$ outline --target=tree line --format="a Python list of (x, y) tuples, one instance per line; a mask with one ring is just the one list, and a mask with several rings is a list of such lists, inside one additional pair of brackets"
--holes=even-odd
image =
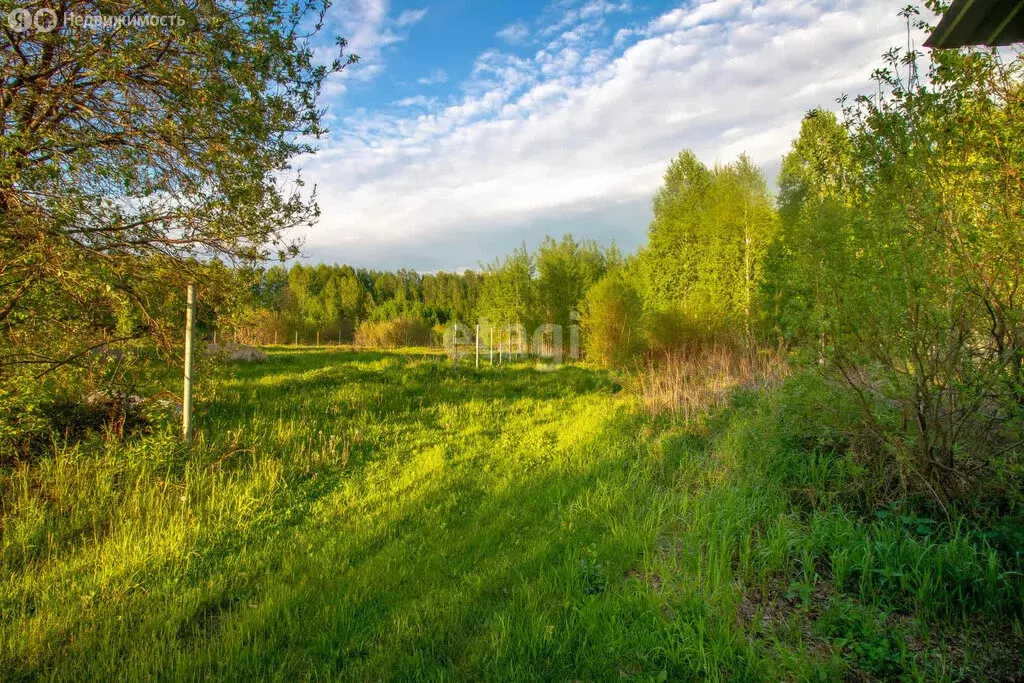
[(451, 320), (470, 320), (480, 293), (481, 279), (477, 272), (420, 274), (412, 270), (383, 271), (340, 265), (319, 264), (311, 266), (298, 263), (288, 267), (279, 265), (264, 269), (258, 268), (236, 271), (235, 276), (240, 280), (239, 293), (225, 309), (207, 322), (206, 332), (209, 336), (216, 330), (247, 343), (290, 343), (297, 339), (302, 343), (311, 343), (317, 333), (329, 340), (351, 342), (359, 325), (414, 317), (431, 327), (446, 324)]
[(250, 343), (310, 343), (319, 336), (324, 341), (379, 343), (384, 346), (427, 343), (441, 337), (443, 328), (457, 322), (470, 329), (483, 320), (495, 326), (514, 325), (532, 331), (541, 324), (569, 325), (587, 290), (607, 272), (622, 265), (625, 259), (614, 244), (604, 249), (592, 240), (578, 240), (568, 233), (558, 240), (548, 237), (532, 252), (525, 245), (505, 257), (475, 270), (421, 274), (411, 270), (381, 271), (342, 265), (295, 265), (233, 270), (233, 275), (239, 282), (238, 295), (201, 319), (201, 330), (210, 338), (216, 330), (227, 338)]

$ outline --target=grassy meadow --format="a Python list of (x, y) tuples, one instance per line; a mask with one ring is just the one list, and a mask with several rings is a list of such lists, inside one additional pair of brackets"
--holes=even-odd
[(170, 420), (126, 441), (96, 435), (73, 444), (54, 443), (51, 456), (0, 469), (0, 680), (264, 679), (429, 680), (883, 680), (1008, 680), (1021, 673), (1023, 565), (1000, 533), (978, 531), (967, 519), (916, 516), (858, 499), (852, 485), (861, 474), (839, 427), (855, 411), (846, 397), (800, 373), (769, 390), (735, 393), (726, 406), (695, 418), (650, 413), (625, 379), (581, 366), (542, 367), (531, 361), (453, 371), (449, 360), (426, 351), (388, 352), (280, 347), (266, 363), (231, 364), (200, 385), (196, 444), (186, 449)]

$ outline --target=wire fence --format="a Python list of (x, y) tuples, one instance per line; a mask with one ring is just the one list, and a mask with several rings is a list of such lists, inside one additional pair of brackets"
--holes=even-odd
[(390, 334), (369, 338), (346, 329), (294, 330), (289, 332), (244, 329), (228, 330), (216, 329), (204, 335), (207, 341), (217, 345), (320, 347), (375, 349), (427, 348), (447, 355), (456, 367), (465, 362), (477, 367), (484, 365), (498, 365), (528, 359), (545, 359), (556, 363), (579, 358), (579, 331), (577, 325), (570, 326), (567, 340), (560, 325), (540, 325), (531, 336), (524, 325), (514, 323), (495, 325), (484, 322), (473, 326), (460, 323), (415, 330), (405, 329), (390, 330)]

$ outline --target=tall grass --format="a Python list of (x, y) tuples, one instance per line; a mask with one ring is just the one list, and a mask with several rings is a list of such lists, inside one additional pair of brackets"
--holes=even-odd
[(126, 442), (111, 438), (56, 445), (51, 456), (0, 471), (0, 678), (73, 680), (228, 678), (667, 680), (1007, 677), (1020, 670), (1022, 585), (1019, 562), (970, 523), (920, 519), (894, 507), (859, 513), (844, 506), (847, 482), (857, 471), (816, 404), (832, 400), (828, 387), (799, 376), (767, 391), (738, 393), (697, 428), (666, 413), (657, 418), (606, 374), (570, 365), (541, 373), (526, 363), (454, 371), (441, 356), (275, 348), (266, 364), (234, 366), (207, 391), (194, 448), (180, 446), (172, 429)]
[(741, 346), (710, 343), (689, 345), (649, 357), (644, 370), (637, 375), (638, 390), (648, 408), (655, 413), (667, 412), (688, 421), (704, 417), (721, 408), (737, 389), (762, 389), (777, 384), (791, 372), (785, 357), (776, 352)]

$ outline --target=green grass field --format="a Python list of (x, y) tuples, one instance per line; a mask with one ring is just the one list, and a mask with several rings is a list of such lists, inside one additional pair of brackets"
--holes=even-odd
[(840, 405), (819, 382), (801, 376), (768, 393), (736, 395), (730, 407), (698, 426), (653, 416), (609, 374), (569, 365), (549, 371), (527, 363), (453, 371), (443, 356), (325, 349), (275, 349), (268, 363), (230, 366), (202, 385), (197, 442), (191, 450), (179, 445), (172, 423), (126, 443), (97, 437), (70, 447), (55, 443), (53, 456), (0, 471), (2, 542), (0, 558), (0, 679), (99, 679), (405, 679), (650, 680), (1008, 679), (1021, 672), (1023, 584), (1019, 560), (965, 522), (916, 518), (897, 511), (852, 512), (846, 489), (859, 473), (840, 448), (821, 407)]

